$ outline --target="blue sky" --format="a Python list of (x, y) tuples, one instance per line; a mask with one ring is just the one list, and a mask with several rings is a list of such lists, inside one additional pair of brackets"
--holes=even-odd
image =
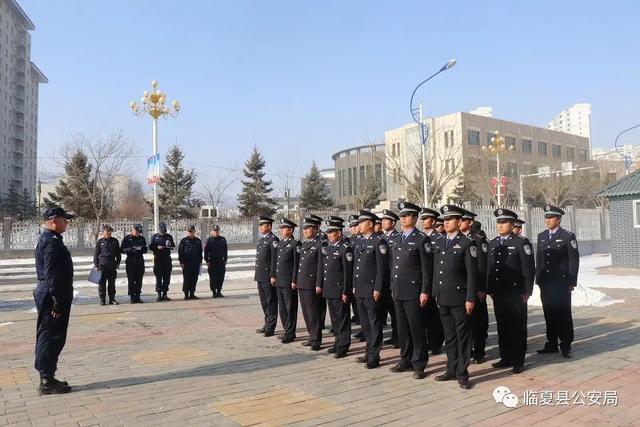
[[(559, 111), (577, 102), (591, 102), (593, 146), (611, 146), (618, 131), (640, 122), (639, 30), (640, 2), (566, 1), (483, 1), (437, 2), (415, 1), (232, 1), (108, 0), (18, 0), (37, 27), (32, 36), (32, 58), (51, 81), (41, 87), (39, 140), (41, 157), (76, 133), (105, 134), (117, 128), (129, 133), (143, 156), (151, 153), (151, 121), (132, 116), (127, 102), (138, 99), (154, 78), (169, 97), (179, 99), (184, 107), (179, 117), (160, 124), (160, 151), (178, 139), (190, 162), (226, 167), (241, 166), (255, 143), (263, 152), (273, 181), (284, 175), (302, 176), (315, 158), (321, 167), (332, 167), (331, 153), (344, 148), (382, 139), (384, 131), (409, 122), (408, 101), (414, 86), (453, 56), (459, 65), (430, 82), (420, 94), (429, 115), (469, 110), (479, 106), (493, 106), (494, 117), (543, 126)], [(200, 171), (214, 177), (218, 169), (191, 164)], [(624, 142), (640, 141), (639, 134)]]

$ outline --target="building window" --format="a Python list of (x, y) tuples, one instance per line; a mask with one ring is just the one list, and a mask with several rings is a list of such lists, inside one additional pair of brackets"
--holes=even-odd
[(575, 151), (573, 147), (566, 147), (566, 156), (567, 160), (575, 160)]
[(634, 228), (640, 228), (640, 200), (634, 200), (632, 201), (633, 211), (633, 216)]
[(587, 159), (587, 150), (581, 149), (579, 151), (579, 160), (582, 161), (586, 161)]
[(497, 135), (493, 132), (487, 132), (486, 139), (486, 145), (488, 146), (492, 144), (492, 138), (493, 138)]
[(512, 162), (508, 162), (507, 164), (506, 171), (505, 175), (508, 177), (514, 178), (518, 176), (517, 164)]
[(522, 143), (521, 141), (522, 147), (522, 152), (527, 154), (531, 154), (532, 152), (532, 141), (527, 139), (522, 139)]
[(553, 158), (560, 158), (561, 156), (561, 146), (559, 145), (555, 145), (555, 143), (552, 147), (552, 150)]
[(480, 144), (480, 132), (478, 131), (472, 130), (468, 130), (468, 145), (474, 145), (479, 146)]
[(516, 149), (516, 138), (511, 136), (506, 136), (505, 139), (505, 145), (509, 150), (509, 147), (513, 147), (511, 149), (515, 151)]
[(445, 162), (445, 173), (452, 175), (454, 172), (454, 160), (452, 159), (447, 159)]
[(453, 142), (453, 130), (447, 130), (449, 131), (444, 131), (444, 144), (445, 148), (451, 147), (454, 145)]
[(538, 154), (542, 156), (547, 156), (547, 143), (542, 142), (538, 142)]
[(347, 193), (350, 197), (353, 193), (352, 180), (352, 168), (349, 168), (348, 171), (348, 191)]

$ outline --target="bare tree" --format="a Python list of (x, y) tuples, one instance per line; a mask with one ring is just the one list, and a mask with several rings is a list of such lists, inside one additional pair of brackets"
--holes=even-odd
[(220, 208), (227, 190), (239, 180), (239, 171), (236, 166), (228, 169), (221, 169), (211, 180), (206, 173), (201, 175), (202, 179), (200, 180), (201, 190), (197, 195), (201, 198), (208, 204), (216, 208), (216, 209)]
[(126, 192), (122, 198), (116, 202), (111, 216), (114, 218), (137, 219), (143, 218), (151, 214), (151, 210), (146, 200), (142, 185), (142, 183), (136, 179), (134, 180), (130, 180), (127, 186)]

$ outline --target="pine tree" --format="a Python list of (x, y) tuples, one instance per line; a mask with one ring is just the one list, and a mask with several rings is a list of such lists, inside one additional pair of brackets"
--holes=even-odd
[(265, 174), (264, 170), (265, 162), (255, 146), (250, 159), (245, 162), (245, 168), (243, 173), (247, 180), (242, 180), (243, 187), (241, 192), (238, 196), (239, 210), (244, 217), (253, 217), (261, 215), (271, 216), (275, 211), (275, 202), (270, 196), (272, 189), (272, 182), (264, 179)]
[(300, 202), (301, 207), (311, 210), (325, 209), (331, 207), (333, 203), (332, 199), (329, 196), (329, 192), (324, 179), (321, 175), (314, 160), (309, 173), (304, 178), (303, 188), (301, 193)]
[(79, 218), (95, 218), (95, 212), (93, 207), (99, 195), (93, 194), (93, 202), (90, 190), (94, 188), (92, 175), (93, 169), (89, 163), (86, 154), (78, 149), (69, 159), (64, 166), (65, 174), (59, 181), (55, 188), (54, 192), (45, 197), (44, 202), (46, 206), (50, 207), (54, 205), (63, 207), (65, 210), (74, 212)]
[(165, 163), (158, 186), (160, 203), (160, 216), (173, 219), (184, 218), (194, 218), (197, 216), (193, 201), (191, 200), (192, 190), (196, 180), (195, 172), (193, 169), (187, 170), (183, 167), (184, 154), (179, 146), (172, 144), (165, 158)]
[(26, 188), (24, 188), (21, 197), (20, 210), (20, 214), (23, 219), (32, 219), (36, 217), (38, 213), (37, 212), (37, 208), (35, 199), (31, 196)]

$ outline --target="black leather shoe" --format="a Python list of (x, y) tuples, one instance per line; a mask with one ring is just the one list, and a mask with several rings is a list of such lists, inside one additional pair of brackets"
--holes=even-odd
[(541, 349), (536, 351), (536, 353), (541, 354), (545, 354), (558, 353), (558, 351), (559, 351), (557, 346), (553, 346), (548, 343)]
[(141, 304), (145, 302), (138, 297), (137, 300), (136, 300), (138, 304)]
[(458, 380), (460, 388), (463, 389), (467, 390), (472, 388), (472, 385), (467, 377), (463, 379)]
[(163, 296), (163, 300), (166, 301), (171, 301), (171, 298), (166, 295), (168, 294), (164, 293)]
[(418, 370), (414, 370), (413, 374), (413, 378), (416, 379), (422, 379), (426, 378), (427, 374), (422, 370), (416, 369)]
[(109, 301), (109, 305), (119, 305), (119, 303), (114, 299), (110, 299)]
[(455, 375), (445, 372), (446, 373), (437, 376), (433, 379), (436, 381), (442, 382), (443, 381), (449, 381), (454, 380), (456, 379)]
[(193, 293), (191, 295), (191, 299), (196, 300), (197, 300), (200, 298), (198, 297)]
[(362, 356), (355, 358), (356, 363), (365, 363), (367, 362), (367, 358), (363, 356)]
[(258, 329), (254, 332), (259, 333), (265, 333), (265, 328), (263, 327)]
[(568, 359), (572, 358), (573, 356), (573, 354), (571, 350), (569, 349), (563, 349), (562, 352), (562, 357)]
[(279, 334), (278, 336), (277, 334), (277, 339), (280, 339), (281, 340), (285, 338), (285, 335), (283, 334)]
[(52, 380), (53, 382), (64, 386), (68, 386), (68, 382), (67, 381), (63, 381), (59, 380), (54, 377)]
[(106, 306), (106, 299), (104, 297), (100, 297), (100, 305), (104, 306), (105, 304)]
[(281, 339), (281, 341), (283, 344), (287, 344), (293, 342), (295, 338), (293, 337), (285, 337)]
[(307, 347), (311, 345), (312, 344), (308, 341), (303, 342), (301, 345)]
[(212, 298), (218, 298), (218, 294), (215, 292), (212, 293)]
[(310, 350), (315, 351), (319, 351), (321, 349), (320, 345), (314, 345), (309, 347), (312, 349)]
[(524, 366), (514, 366), (512, 370), (514, 374), (519, 374), (524, 372)]
[(222, 292), (218, 291), (218, 294), (217, 294), (219, 298), (224, 298), (224, 295), (220, 293)]
[(161, 293), (158, 293), (157, 302), (159, 302), (163, 301), (163, 298)]
[(333, 356), (337, 359), (340, 359), (346, 357), (347, 355), (347, 353), (345, 352), (335, 352), (337, 353)]
[(502, 368), (511, 367), (513, 366), (512, 363), (506, 361), (501, 359), (501, 360), (492, 364), (492, 367), (497, 368)]
[(189, 294), (187, 292), (186, 294), (185, 292), (184, 297), (183, 299), (185, 300), (189, 300), (190, 298)]
[(440, 348), (431, 350), (432, 351), (432, 355), (438, 355), (442, 353), (442, 349)]
[(337, 352), (337, 351), (334, 347), (330, 347), (327, 351), (329, 354), (333, 354)]
[(411, 369), (409, 366), (399, 363), (390, 368), (390, 371), (396, 373), (405, 372), (411, 370)]
[(373, 361), (371, 362), (366, 362), (365, 367), (367, 369), (374, 369), (379, 367), (379, 361)]
[(272, 331), (265, 331), (264, 334), (265, 337), (270, 337), (274, 335), (274, 332)]
[(71, 392), (71, 387), (54, 381), (50, 379), (46, 379), (42, 378), (40, 382), (38, 389), (38, 393), (41, 395), (59, 394), (63, 394)]

